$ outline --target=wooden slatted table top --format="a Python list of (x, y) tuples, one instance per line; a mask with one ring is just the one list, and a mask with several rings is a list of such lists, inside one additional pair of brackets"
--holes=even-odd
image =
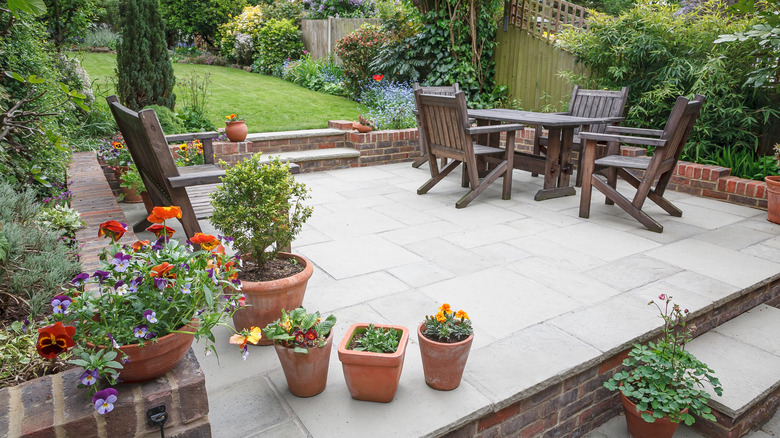
[(467, 114), (473, 118), (525, 124), (534, 125), (541, 125), (547, 127), (560, 127), (575, 126), (606, 123), (616, 123), (624, 120), (624, 117), (597, 117), (593, 118), (577, 117), (561, 114), (513, 110), (509, 109), (470, 109)]

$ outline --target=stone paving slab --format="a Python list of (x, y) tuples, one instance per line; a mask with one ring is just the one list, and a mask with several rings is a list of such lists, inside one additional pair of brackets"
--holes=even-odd
[[(501, 200), (499, 186), (490, 187), (465, 209), (454, 209), (455, 202), (464, 194), (458, 170), (424, 196), (415, 192), (430, 176), (426, 168), (414, 169), (407, 163), (295, 175), (311, 188), (314, 213), (292, 250), (309, 257), (316, 266), (303, 303), (310, 310), (335, 313), (339, 321), (333, 332), (340, 339), (350, 322), (397, 323), (412, 329), (444, 301), (469, 312), (475, 327), (475, 341), (461, 388), (443, 395), (424, 385), (416, 336), (412, 336), (396, 401), (386, 404), (353, 401), (348, 395), (335, 350), (332, 355), (328, 387), (320, 396), (302, 400), (289, 395), (272, 347), (252, 347), (246, 363), (239, 359), (236, 347), (228, 344), (229, 331), (218, 332), (219, 363), (197, 352), (207, 378), (212, 421), (220, 415), (243, 423), (243, 430), (223, 421), (214, 422), (213, 436), (283, 436), (286, 432), (317, 437), (346, 436), (436, 436), (520, 399), (609, 354), (624, 348), (660, 326), (661, 319), (646, 302), (662, 290), (696, 313), (738, 295), (739, 291), (780, 272), (779, 263), (755, 257), (760, 252), (780, 251), (780, 226), (766, 222), (766, 212), (677, 193), (669, 193), (685, 212), (682, 218), (671, 219), (654, 205), (647, 209), (666, 226), (663, 234), (651, 233), (615, 206), (605, 206), (595, 193), (591, 219), (578, 218), (578, 195), (540, 202), (532, 201), (543, 180), (516, 170), (511, 200)], [(256, 407), (258, 419), (250, 416), (236, 420), (235, 397)], [(142, 215), (140, 206), (124, 206), (130, 221)], [(260, 418), (267, 406), (277, 424), (270, 425)], [(235, 395), (246, 387), (263, 406), (246, 397)], [(740, 355), (749, 345), (735, 341), (733, 351)], [(206, 232), (214, 230), (203, 221)], [(289, 407), (286, 417), (279, 412)]]

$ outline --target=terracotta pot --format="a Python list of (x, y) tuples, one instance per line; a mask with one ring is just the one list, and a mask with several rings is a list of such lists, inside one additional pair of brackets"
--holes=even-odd
[[(194, 335), (181, 333), (171, 333), (160, 338), (155, 342), (147, 341), (143, 347), (133, 344), (120, 346), (119, 350), (123, 352), (128, 356), (129, 360), (119, 371), (119, 379), (123, 382), (128, 383), (149, 381), (164, 375), (174, 368), (187, 352), (194, 340)], [(178, 330), (187, 330), (191, 327), (197, 327), (198, 323), (195, 318), (189, 325), (183, 326)], [(87, 342), (87, 347), (105, 349), (105, 346), (95, 347)], [(121, 360), (122, 355), (117, 355), (117, 360)]]
[(134, 188), (122, 187), (120, 185), (120, 189), (124, 196), (122, 199), (122, 202), (129, 203), (139, 203), (144, 202), (141, 195), (136, 193), (136, 191)]
[(473, 340), (473, 334), (464, 340), (456, 343), (441, 343), (426, 338), (423, 334), (424, 322), (418, 326), (417, 333), (421, 354), (426, 384), (433, 389), (447, 391), (457, 388), (460, 384)]
[(765, 180), (767, 187), (768, 211), (768, 221), (778, 224), (780, 224), (780, 176), (766, 176)]
[(388, 403), (393, 400), (396, 392), (402, 371), (409, 331), (406, 327), (389, 325), (374, 325), (378, 328), (391, 328), (402, 332), (397, 350), (393, 353), (376, 353), (364, 351), (346, 350), (356, 331), (364, 330), (370, 325), (366, 323), (356, 323), (351, 326), (339, 344), (338, 353), (347, 386), (352, 397), (358, 400)]
[(279, 344), (273, 344), (280, 361), (291, 393), (299, 397), (311, 397), (324, 391), (327, 383), (329, 360), (332, 347), (333, 331), (328, 335), (326, 345), (322, 347), (310, 348), (307, 354), (294, 352), (293, 348), (289, 348)]
[(230, 122), (226, 122), (225, 132), (229, 140), (233, 142), (241, 142), (245, 140), (248, 133), (248, 129), (244, 121), (234, 121)]
[(123, 174), (129, 170), (129, 166), (112, 166), (113, 171), (116, 181), (121, 182), (121, 177), (122, 179)]
[[(624, 409), (629, 435), (634, 438), (671, 438), (674, 434), (680, 423), (673, 423), (666, 417), (658, 419), (657, 417), (653, 423), (646, 422), (641, 416), (641, 412), (638, 411), (636, 405), (624, 395), (621, 390), (620, 395)], [(686, 408), (682, 413), (687, 413), (688, 409)]]
[(373, 129), (372, 127), (364, 125), (358, 122), (353, 122), (353, 129), (357, 130), (360, 133), (366, 133), (372, 131)]
[(154, 207), (153, 201), (152, 200), (148, 192), (149, 191), (141, 191), (140, 195), (144, 204), (147, 214), (151, 214)]
[[(233, 317), (236, 330), (249, 329), (253, 327), (265, 328), (268, 324), (278, 319), (282, 309), (291, 310), (298, 308), (302, 305), (307, 283), (313, 272), (312, 262), (301, 256), (280, 252), (278, 257), (284, 259), (295, 258), (300, 263), (305, 265), (304, 270), (293, 276), (277, 280), (260, 282), (242, 281), (242, 287), (241, 292), (246, 295), (246, 302), (248, 306), (236, 312)], [(273, 342), (263, 337), (257, 345), (271, 345)]]

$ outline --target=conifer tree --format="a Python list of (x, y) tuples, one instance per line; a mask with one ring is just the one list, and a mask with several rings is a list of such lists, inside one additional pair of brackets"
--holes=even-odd
[(122, 38), (117, 48), (117, 61), (116, 74), (118, 79), (117, 92), (120, 102), (135, 111), (154, 104), (173, 109), (175, 104), (173, 89), (175, 78), (166, 45), (164, 24), (159, 10), (159, 0), (120, 0), (120, 22)]

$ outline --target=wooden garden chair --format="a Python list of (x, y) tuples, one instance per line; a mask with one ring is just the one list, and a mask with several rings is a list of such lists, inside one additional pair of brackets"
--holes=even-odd
[[(664, 193), (705, 99), (704, 95), (696, 95), (693, 100), (679, 96), (663, 130), (654, 130), (614, 126), (606, 128), (606, 133), (583, 132), (579, 135), (585, 141), (583, 165), (583, 180), (579, 216), (583, 218), (589, 218), (592, 186), (596, 188), (605, 195), (607, 204), (615, 203), (650, 230), (661, 233), (664, 227), (641, 209), (647, 197), (671, 215), (677, 217), (681, 217), (683, 212), (662, 196)], [(649, 146), (655, 147), (652, 157), (629, 157), (620, 155), (620, 143)], [(616, 190), (618, 175), (637, 189), (632, 201)], [(596, 142), (608, 142), (607, 155), (595, 160)], [(606, 180), (595, 174), (596, 171), (604, 171)]]
[[(208, 208), (201, 208), (196, 214), (186, 188), (200, 185), (220, 183), (225, 172), (215, 164), (212, 143), (212, 138), (219, 136), (219, 132), (205, 132), (165, 136), (155, 112), (151, 109), (135, 112), (120, 104), (116, 96), (107, 96), (107, 101), (151, 199), (155, 206), (179, 206), (182, 210), (181, 221), (188, 239), (201, 230), (198, 220), (210, 216), (211, 211), (209, 202), (201, 202)], [(202, 140), (205, 164), (193, 166), (177, 167), (172, 156), (168, 143), (196, 140)], [(145, 229), (151, 224), (145, 219), (132, 227), (137, 232)]]
[[(559, 113), (579, 117), (622, 117), (630, 88), (624, 87), (619, 91), (583, 89), (576, 85), (573, 90), (568, 112)], [(576, 186), (581, 186), (582, 180), (582, 143), (579, 136), (580, 128), (576, 128), (571, 151), (578, 151)], [(534, 141), (534, 154), (546, 153), (548, 138), (542, 134), (541, 126), (536, 126)], [(604, 133), (608, 124), (594, 124), (589, 126), (588, 132)]]
[[(446, 96), (425, 94), (419, 88), (415, 92), (415, 99), (419, 114), (421, 131), (425, 139), (424, 144), (428, 152), (431, 179), (418, 189), (417, 194), (426, 193), (460, 164), (464, 164), (462, 186), (472, 189), (455, 204), (457, 208), (465, 207), (499, 177), (503, 177), (503, 186), (502, 199), (511, 199), (511, 191), (515, 137), (515, 130), (524, 129), (523, 125), (513, 124), (472, 127), (469, 121), (464, 93), (460, 91), (453, 96)], [(491, 147), (474, 143), (472, 137), (481, 134), (499, 133), (506, 132), (506, 148)], [(477, 163), (477, 156), (489, 164), (491, 169), (481, 181)], [(438, 158), (453, 159), (439, 171)]]
[[(422, 94), (435, 95), (453, 96), (459, 91), (459, 85), (456, 81), (452, 86), (444, 86), (422, 87), (417, 83), (413, 83), (413, 90), (422, 90)], [(425, 141), (420, 119), (419, 114), (417, 110), (416, 115), (418, 130), (418, 140), (422, 154), (423, 155), (412, 163), (412, 167), (418, 168), (423, 164), (428, 161), (429, 158), (427, 153), (427, 149), (423, 143)], [(444, 159), (441, 164), (443, 166), (447, 163)]]

